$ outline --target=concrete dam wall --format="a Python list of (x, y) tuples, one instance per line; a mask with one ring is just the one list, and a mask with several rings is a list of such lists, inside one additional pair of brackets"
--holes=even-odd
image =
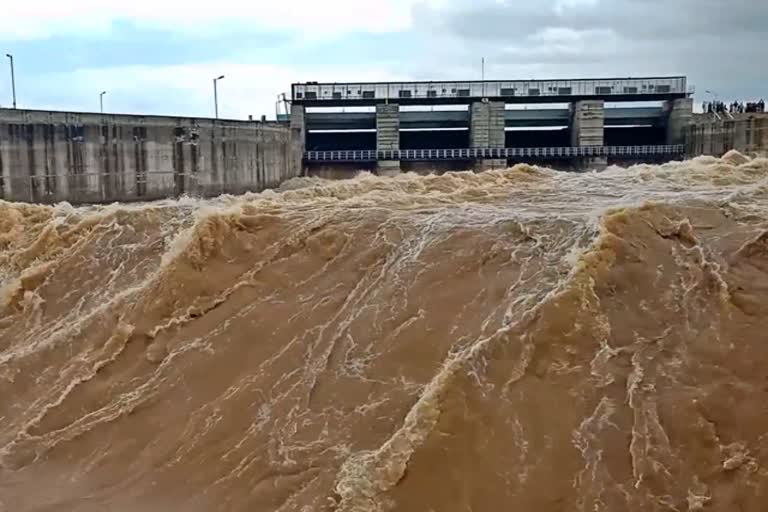
[(300, 174), (303, 145), (287, 126), (275, 123), (169, 117), (0, 109), (0, 199), (41, 203), (68, 201), (72, 203), (89, 203), (150, 200), (187, 194), (205, 196), (263, 190)]
[(718, 115), (712, 114), (699, 114), (694, 116), (692, 124), (687, 128), (688, 132), (686, 138), (687, 152), (688, 156), (704, 155), (721, 156), (733, 149), (749, 155), (762, 156), (768, 155), (768, 113), (745, 113), (737, 114), (723, 113)]

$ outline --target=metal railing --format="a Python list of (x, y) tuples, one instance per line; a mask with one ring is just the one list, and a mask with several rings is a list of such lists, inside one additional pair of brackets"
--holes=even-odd
[(515, 159), (519, 158), (536, 159), (570, 158), (583, 157), (638, 157), (658, 155), (681, 155), (684, 151), (684, 145), (647, 145), (643, 146), (595, 146), (571, 147), (502, 148), (425, 149), (405, 150), (345, 150), (311, 151), (305, 152), (305, 162), (358, 162), (388, 160), (460, 160), (483, 159)]

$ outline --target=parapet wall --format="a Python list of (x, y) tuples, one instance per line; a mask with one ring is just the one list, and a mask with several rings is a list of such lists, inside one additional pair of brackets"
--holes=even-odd
[(300, 175), (302, 150), (301, 141), (293, 140), (288, 126), (275, 123), (168, 117), (0, 109), (0, 199), (44, 203), (67, 201), (74, 204), (120, 201), (139, 201), (184, 195), (212, 196), (227, 193), (235, 194), (278, 186), (282, 181)]

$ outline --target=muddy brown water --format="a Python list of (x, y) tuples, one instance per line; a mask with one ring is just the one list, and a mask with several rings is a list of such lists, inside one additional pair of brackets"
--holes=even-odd
[(731, 153), (724, 157), (572, 175), (524, 165), (501, 171), (379, 178), (365, 174), (347, 181), (294, 180), (281, 191), (235, 197), (82, 208), (0, 203), (0, 512), (337, 511), (764, 511), (768, 505), (768, 161)]

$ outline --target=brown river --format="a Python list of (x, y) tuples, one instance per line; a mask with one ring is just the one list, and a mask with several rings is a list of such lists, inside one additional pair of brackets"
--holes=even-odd
[(576, 174), (523, 165), (501, 171), (381, 178), (366, 174), (342, 182), (300, 177), (273, 191), (242, 196), (86, 207), (25, 205), (0, 201), (0, 512), (253, 512), (705, 511), (768, 511), (768, 159), (750, 159), (734, 152), (723, 157)]

